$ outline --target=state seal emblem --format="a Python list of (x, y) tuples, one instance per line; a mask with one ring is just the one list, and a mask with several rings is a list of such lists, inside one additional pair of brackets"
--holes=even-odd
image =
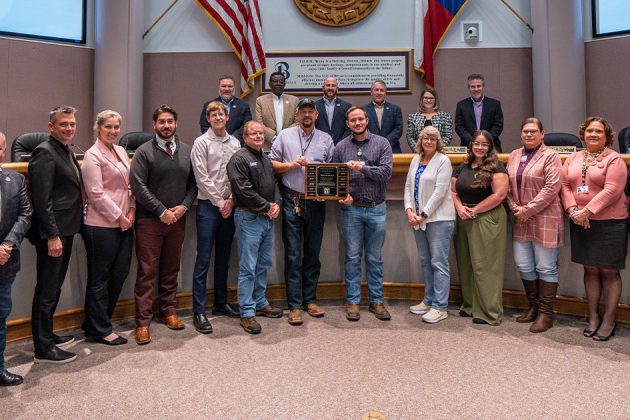
[(375, 8), (378, 4), (380, 0), (294, 0), (297, 7), (307, 18), (321, 25), (336, 27), (341, 27), (354, 24), (366, 18)]

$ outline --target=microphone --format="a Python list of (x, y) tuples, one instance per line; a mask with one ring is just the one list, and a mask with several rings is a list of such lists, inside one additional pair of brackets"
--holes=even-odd
[(77, 144), (71, 143), (70, 145), (75, 148), (76, 148), (83, 154), (87, 153), (84, 151), (86, 150), (84, 150), (79, 146)]

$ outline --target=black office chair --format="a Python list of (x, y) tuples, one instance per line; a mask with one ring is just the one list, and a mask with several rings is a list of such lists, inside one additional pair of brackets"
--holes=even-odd
[(618, 138), (620, 153), (625, 154), (629, 153), (630, 145), (630, 127), (626, 127), (622, 129), (621, 129), (618, 134)]
[(29, 160), (21, 156), (25, 155), (30, 155), (35, 148), (41, 143), (45, 141), (49, 138), (49, 132), (34, 132), (30, 133), (23, 133), (14, 139), (11, 149), (11, 162), (19, 162)]
[(544, 144), (548, 146), (574, 146), (578, 149), (582, 149), (584, 147), (581, 141), (576, 135), (568, 133), (563, 133), (545, 133), (544, 138)]
[(128, 154), (133, 155), (138, 147), (154, 138), (155, 134), (146, 132), (130, 132), (123, 135), (119, 141), (119, 145), (126, 149)]

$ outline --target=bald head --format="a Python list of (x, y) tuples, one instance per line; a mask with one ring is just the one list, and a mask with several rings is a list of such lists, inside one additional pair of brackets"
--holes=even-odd
[(338, 90), (338, 83), (336, 78), (334, 77), (330, 77), (326, 78), (323, 84), (322, 89), (325, 97), (329, 100), (331, 100), (336, 97)]

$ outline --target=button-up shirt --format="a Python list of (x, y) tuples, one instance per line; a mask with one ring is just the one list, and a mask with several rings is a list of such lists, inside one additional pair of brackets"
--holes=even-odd
[[(157, 143), (158, 147), (167, 153), (172, 156), (174, 154), (177, 147), (174, 137), (174, 136), (168, 139), (162, 139), (160, 136), (156, 135)], [(168, 142), (170, 142), (171, 153), (168, 152), (166, 144)]]
[(219, 208), (223, 207), (225, 200), (231, 196), (230, 184), (227, 175), (227, 163), (234, 153), (240, 149), (240, 142), (234, 137), (226, 133), (226, 135), (221, 137), (217, 136), (211, 128), (206, 132), (195, 140), (191, 153), (191, 161), (198, 189), (197, 199), (202, 200), (208, 200), (215, 206)]
[[(314, 128), (310, 135), (307, 135), (301, 127), (297, 126), (293, 126), (286, 129), (279, 133), (276, 139), (272, 145), (271, 151), (269, 156), (271, 160), (281, 162), (290, 162), (295, 160), (299, 156), (304, 156), (309, 163), (327, 163), (332, 161), (334, 145), (333, 141), (330, 135), (320, 130)], [(298, 192), (304, 193), (305, 180), (305, 170), (303, 166), (299, 168), (290, 170), (282, 174), (282, 184), (286, 187)]]
[(385, 104), (384, 100), (380, 105), (373, 102), (374, 108), (377, 118), (378, 125), (379, 129), (381, 128), (382, 124), (382, 119), (384, 111), (384, 102)]
[(471, 98), (473, 105), (473, 109), (475, 117), (476, 125), (477, 130), (480, 130), (481, 119), (483, 107), (483, 96), (479, 102), (476, 102), (471, 96)]
[[(350, 193), (355, 201), (374, 201), (385, 200), (388, 181), (392, 173), (392, 151), (389, 142), (386, 138), (368, 132), (367, 139), (360, 142), (349, 136), (340, 141), (336, 146), (333, 153), (333, 162), (345, 163), (351, 160), (362, 160), (364, 164), (361, 171), (350, 170)], [(361, 158), (357, 155), (361, 149)]]
[(333, 116), (334, 114), (336, 103), (337, 101), (335, 96), (332, 100), (328, 100), (326, 96), (323, 97), (323, 102), (325, 106), (327, 117), (329, 127), (332, 127)]
[(276, 133), (279, 133), (283, 128), (283, 100), (282, 95), (278, 97), (277, 95), (273, 94), (272, 95), (275, 113), (276, 125)]

